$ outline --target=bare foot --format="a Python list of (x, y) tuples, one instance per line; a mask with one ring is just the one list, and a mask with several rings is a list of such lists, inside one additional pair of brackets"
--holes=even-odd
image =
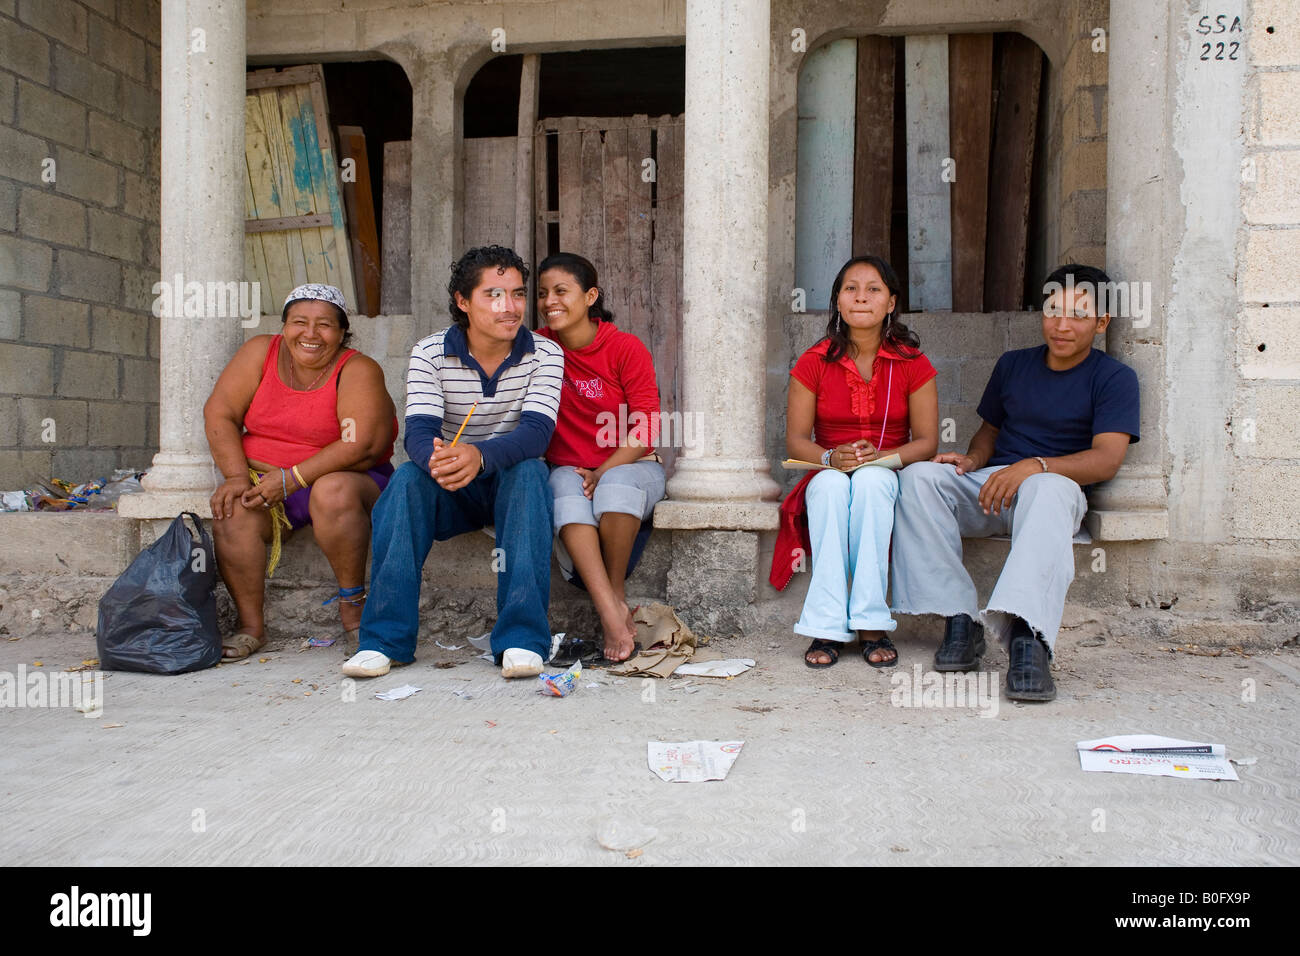
[(623, 614), (617, 617), (612, 623), (602, 617), (602, 626), (604, 638), (604, 655), (609, 660), (621, 662), (627, 660), (632, 654), (635, 644), (636, 631), (631, 619), (631, 613), (625, 604), (621, 604)]

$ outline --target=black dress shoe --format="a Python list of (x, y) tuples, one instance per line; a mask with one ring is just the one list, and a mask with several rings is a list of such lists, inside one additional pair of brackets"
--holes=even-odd
[(943, 672), (972, 670), (978, 667), (981, 656), (985, 653), (986, 645), (983, 626), (975, 622), (966, 613), (947, 618), (944, 640), (934, 657), (935, 670)]
[(1031, 633), (1029, 637), (1014, 633), (1011, 640), (1009, 654), (1010, 661), (1006, 685), (1006, 694), (1009, 699), (1032, 701), (1050, 701), (1056, 697), (1056, 689), (1050, 673), (1050, 654), (1045, 644)]

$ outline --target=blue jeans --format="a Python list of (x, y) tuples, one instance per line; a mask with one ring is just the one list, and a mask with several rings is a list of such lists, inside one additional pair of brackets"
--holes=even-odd
[(528, 459), (497, 473), (478, 477), (456, 492), (444, 490), (426, 471), (408, 461), (399, 467), (373, 509), (371, 587), (362, 615), (359, 649), (379, 651), (396, 662), (413, 662), (419, 627), (419, 601), (422, 569), (433, 543), (491, 525), (495, 526), (497, 546), (505, 549), (502, 570), (498, 572), (497, 603), (498, 616), (491, 634), (491, 648), (498, 661), (507, 648), (523, 648), (548, 658), (551, 645), (548, 617), (552, 531), (552, 497), (547, 482), (547, 468), (540, 459)]

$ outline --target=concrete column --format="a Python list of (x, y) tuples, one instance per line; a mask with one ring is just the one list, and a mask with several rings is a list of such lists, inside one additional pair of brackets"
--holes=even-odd
[[(193, 284), (244, 282), (245, 76), (246, 0), (170, 0), (161, 6), (161, 275), (164, 297), (180, 275), (187, 289)], [(147, 493), (121, 500), (120, 513), (139, 518), (171, 517), (184, 508), (209, 515), (208, 501), (217, 478), (206, 441), (202, 410), (216, 380), (242, 340), (241, 319), (223, 306), (220, 315), (186, 317), (163, 305), (160, 344), (160, 449), (143, 483)], [(276, 313), (279, 304), (262, 302), (263, 311)], [(205, 295), (205, 310), (216, 304)]]
[(1165, 538), (1168, 532), (1167, 494), (1163, 470), (1165, 450), (1165, 323), (1170, 284), (1170, 264), (1182, 227), (1182, 209), (1169, 206), (1171, 184), (1152, 170), (1170, 170), (1174, 164), (1170, 141), (1172, 118), (1168, 62), (1178, 43), (1170, 34), (1171, 15), (1165, 5), (1135, 0), (1111, 0), (1110, 24), (1124, 26), (1109, 33), (1109, 63), (1124, 66), (1110, 71), (1108, 91), (1107, 192), (1107, 272), (1115, 282), (1147, 284), (1150, 295), (1146, 317), (1115, 316), (1107, 333), (1107, 352), (1137, 370), (1141, 389), (1141, 442), (1131, 446), (1119, 475), (1093, 492), (1088, 526), (1094, 537), (1106, 540)]
[(682, 408), (697, 424), (695, 447), (684, 449), (667, 489), (671, 500), (658, 505), (655, 522), (659, 527), (761, 529), (777, 527), (776, 498), (780, 495), (764, 451), (767, 244), (770, 23), (769, 0), (687, 0), (682, 327), (681, 354)]

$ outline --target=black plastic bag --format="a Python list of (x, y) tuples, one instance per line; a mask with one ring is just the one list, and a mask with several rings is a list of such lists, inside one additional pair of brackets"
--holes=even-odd
[[(187, 511), (175, 519), (165, 534), (138, 555), (100, 601), (96, 636), (101, 669), (176, 674), (212, 667), (223, 658), (215, 603), (216, 563), (212, 541), (197, 515)], [(185, 514), (192, 519), (199, 535), (196, 541), (184, 523)]]

